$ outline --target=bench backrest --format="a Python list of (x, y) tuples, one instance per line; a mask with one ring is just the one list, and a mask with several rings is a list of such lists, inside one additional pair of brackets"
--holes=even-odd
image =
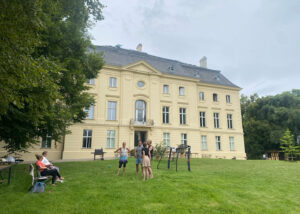
[(95, 149), (94, 155), (103, 155), (104, 153), (103, 154), (103, 149)]

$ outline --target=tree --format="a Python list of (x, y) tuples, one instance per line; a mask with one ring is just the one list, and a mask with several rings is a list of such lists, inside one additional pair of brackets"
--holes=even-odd
[(39, 138), (49, 135), (56, 141), (61, 141), (68, 131), (68, 127), (74, 123), (82, 121), (86, 115), (83, 109), (90, 106), (94, 101), (93, 97), (86, 91), (90, 88), (84, 84), (86, 80), (96, 77), (104, 62), (101, 54), (97, 54), (93, 49), (87, 30), (93, 23), (102, 19), (102, 11), (103, 5), (97, 0), (30, 0), (26, 1), (18, 0), (5, 1), (1, 0), (0, 21), (1, 26), (0, 37), (0, 130), (0, 140), (5, 142), (5, 148), (10, 152), (21, 151), (25, 150)]
[(300, 153), (300, 146), (294, 145), (293, 140), (293, 136), (290, 131), (291, 130), (287, 129), (286, 130), (284, 134), (281, 138), (280, 140), (281, 142), (280, 147), (285, 154), (289, 159), (290, 160), (294, 160), (295, 156)]
[(295, 89), (290, 92), (284, 92), (274, 96), (260, 97), (256, 94), (252, 95), (249, 97), (242, 95), (241, 98), (241, 106), (246, 153), (249, 159), (255, 159), (260, 158), (263, 153), (268, 150), (275, 149), (275, 150), (280, 149), (280, 138), (287, 127), (295, 137), (300, 134), (299, 126), (300, 128), (300, 90)]

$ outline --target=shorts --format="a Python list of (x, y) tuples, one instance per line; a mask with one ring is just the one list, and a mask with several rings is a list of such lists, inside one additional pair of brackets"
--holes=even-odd
[(142, 158), (136, 158), (136, 164), (142, 164)]
[(119, 168), (123, 167), (122, 166), (122, 164), (124, 168), (125, 168), (128, 161), (126, 160), (119, 160)]
[(151, 165), (150, 160), (148, 156), (145, 156), (142, 162), (142, 166), (145, 167), (150, 167)]

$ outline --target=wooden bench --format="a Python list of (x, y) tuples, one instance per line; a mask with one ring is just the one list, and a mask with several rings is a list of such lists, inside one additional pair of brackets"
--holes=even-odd
[(36, 168), (37, 174), (35, 178), (34, 172), (34, 168), (33, 164), (30, 164), (29, 167), (29, 173), (32, 177), (32, 184), (33, 186), (35, 181), (42, 182), (44, 182), (48, 180), (49, 178), (49, 176), (41, 176), (40, 172), (37, 166)]
[(96, 160), (96, 155), (100, 155), (101, 156), (100, 160), (104, 160), (104, 154), (107, 153), (102, 150), (104, 149), (95, 149), (95, 151), (91, 153), (94, 154), (94, 160)]

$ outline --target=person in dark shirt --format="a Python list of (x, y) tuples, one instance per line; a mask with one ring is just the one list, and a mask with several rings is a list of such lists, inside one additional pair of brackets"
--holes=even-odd
[(146, 143), (144, 143), (144, 148), (142, 150), (142, 155), (143, 159), (142, 163), (143, 169), (143, 180), (145, 180), (149, 178), (150, 178), (149, 170), (150, 172), (149, 168), (151, 168), (150, 157), (149, 159), (150, 155), (150, 152)]

